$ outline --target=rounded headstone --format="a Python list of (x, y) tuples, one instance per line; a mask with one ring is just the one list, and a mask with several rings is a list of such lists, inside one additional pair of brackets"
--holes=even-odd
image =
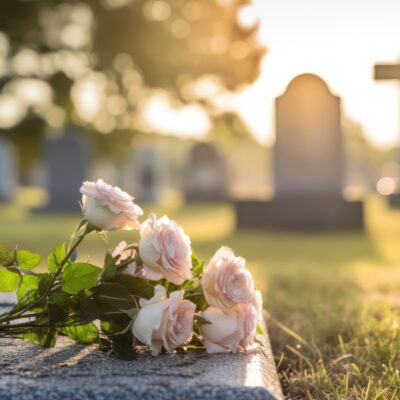
[(43, 211), (67, 213), (72, 212), (79, 212), (79, 202), (81, 198), (79, 191), (81, 185), (88, 177), (88, 172), (90, 160), (90, 147), (86, 138), (76, 128), (68, 128), (61, 136), (46, 138), (44, 144), (44, 162), (46, 171), (48, 178), (48, 188), (49, 201)]
[(285, 93), (280, 97), (276, 99), (276, 142), (274, 155), (275, 191), (276, 198), (341, 197), (343, 182), (343, 165), (344, 161), (342, 145), (342, 136), (340, 122), (340, 98), (332, 94), (324, 81), (320, 78), (311, 74), (304, 74), (293, 79), (289, 84)]

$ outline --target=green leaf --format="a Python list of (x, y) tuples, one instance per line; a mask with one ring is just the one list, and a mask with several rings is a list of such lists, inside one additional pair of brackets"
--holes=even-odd
[(120, 283), (126, 287), (130, 292), (132, 294), (142, 298), (150, 299), (154, 294), (154, 286), (147, 281), (133, 276), (127, 275), (120, 275), (116, 277), (116, 282)]
[(50, 324), (61, 324), (63, 325), (69, 314), (69, 310), (68, 308), (64, 308), (57, 304), (48, 303), (46, 309), (48, 316), (48, 320)]
[(25, 285), (22, 282), (19, 287), (17, 292), (17, 296), (19, 304), (16, 305), (16, 307), (20, 307), (22, 308), (26, 306), (28, 304), (38, 299), (40, 296), (39, 290), (35, 289), (30, 289)]
[(55, 273), (60, 265), (64, 259), (66, 255), (66, 247), (65, 243), (63, 243), (59, 245), (48, 255), (47, 263), (49, 271)]
[[(79, 311), (79, 319), (82, 324), (86, 324), (100, 318), (104, 311), (103, 307), (99, 306), (93, 298), (91, 293), (90, 298), (89, 295), (83, 299), (79, 299), (74, 306), (74, 309)], [(84, 293), (83, 291), (79, 293)]]
[(82, 219), (80, 222), (78, 227), (72, 237), (72, 238), (76, 240), (83, 236), (85, 236), (94, 231), (97, 231), (97, 228), (91, 225), (86, 219)]
[(49, 273), (42, 273), (44, 274), (40, 274), (40, 279), (38, 287), (38, 290), (40, 295), (44, 295), (47, 291), (49, 287), (51, 281), (51, 277)]
[(106, 282), (114, 278), (117, 272), (117, 269), (115, 265), (114, 259), (112, 255), (108, 250), (105, 256), (103, 272), (103, 278)]
[(19, 335), (24, 339), (29, 340), (40, 345), (45, 348), (54, 347), (56, 343), (57, 337), (57, 331), (53, 328), (32, 328), (31, 332)]
[(21, 279), (20, 275), (18, 271), (7, 268), (1, 267), (0, 270), (0, 292), (11, 292), (16, 291), (20, 283)]
[(124, 334), (128, 332), (132, 324), (132, 319), (120, 318), (116, 318), (115, 320), (105, 321), (101, 321), (101, 324), (100, 324), (102, 332), (106, 335), (109, 336)]
[(185, 294), (185, 298), (196, 304), (197, 308), (196, 306), (197, 311), (201, 311), (205, 310), (208, 306), (207, 302), (203, 293), (202, 287), (200, 284), (199, 286), (192, 290), (193, 291), (187, 292)]
[(56, 293), (52, 293), (49, 298), (49, 302), (52, 304), (56, 304), (62, 307), (68, 308), (71, 304), (71, 301), (68, 294), (61, 292), (54, 292)]
[(97, 343), (99, 340), (99, 333), (97, 327), (93, 323), (89, 323), (84, 325), (67, 327), (62, 329), (63, 334), (64, 333), (73, 340), (78, 343), (83, 344), (88, 344)]
[(14, 261), (14, 251), (10, 249), (3, 246), (0, 246), (0, 265), (5, 266), (9, 266), (13, 265)]
[(19, 303), (24, 302), (24, 304), (28, 303), (33, 301), (42, 295), (45, 291), (49, 282), (49, 274), (37, 274), (31, 273), (29, 274), (23, 274), (21, 282), (17, 292), (17, 296)]
[(257, 333), (261, 335), (265, 335), (265, 334), (264, 330), (260, 324), (257, 324), (256, 331)]
[(121, 335), (113, 336), (112, 341), (112, 348), (117, 357), (123, 360), (129, 361), (130, 360), (134, 360), (137, 358), (137, 354), (135, 350), (132, 346), (132, 341), (129, 335), (127, 334), (125, 335)]
[(136, 304), (132, 298), (130, 291), (124, 286), (120, 284), (114, 283), (104, 283), (94, 288), (93, 292), (95, 300), (100, 306), (104, 306), (119, 310), (131, 310), (132, 308), (136, 308)]
[(204, 269), (205, 263), (204, 261), (200, 261), (198, 258), (197, 254), (192, 249), (192, 272), (194, 276), (197, 276), (202, 274)]
[(62, 287), (65, 292), (71, 294), (75, 294), (84, 289), (89, 289), (96, 285), (97, 279), (101, 273), (101, 269), (93, 265), (86, 263), (73, 263), (68, 266), (63, 272), (62, 279)]
[(26, 285), (21, 284), (18, 289), (17, 294), (17, 295), (18, 302), (21, 302), (27, 295), (29, 291), (29, 290)]
[(36, 267), (40, 262), (42, 257), (40, 254), (32, 253), (26, 250), (18, 250), (17, 253), (17, 257), (18, 265), (23, 269), (30, 270)]
[(197, 288), (200, 284), (200, 283), (199, 279), (194, 279), (187, 281), (181, 285), (180, 289), (183, 290), (191, 290)]
[(30, 275), (32, 274), (27, 275), (27, 274), (23, 276), (22, 281), (22, 285), (26, 286), (29, 289), (38, 289), (41, 277), (41, 275), (34, 274)]

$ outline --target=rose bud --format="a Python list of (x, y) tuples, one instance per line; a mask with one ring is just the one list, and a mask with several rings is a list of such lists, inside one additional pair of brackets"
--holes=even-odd
[(157, 220), (155, 214), (150, 214), (149, 218), (141, 225), (140, 234), (141, 238), (139, 242), (139, 254), (142, 261), (146, 278), (152, 280), (157, 280), (164, 278), (173, 283), (179, 285), (192, 278), (191, 244), (190, 240), (181, 227), (165, 216)]
[(206, 268), (202, 280), (202, 285), (205, 297), (209, 305), (227, 310), (238, 304), (253, 302), (254, 294), (254, 282), (251, 273), (246, 267), (245, 260), (240, 257), (236, 257), (230, 248), (226, 247), (221, 247), (212, 258)]
[[(116, 257), (119, 256), (117, 263), (116, 261), (116, 266), (120, 265), (123, 262), (131, 258), (133, 259), (136, 254), (136, 250), (132, 248), (127, 248), (127, 244), (125, 241), (121, 241), (116, 247), (112, 253), (112, 257)], [(135, 276), (137, 269), (136, 261), (132, 261), (126, 266), (118, 270), (118, 274), (123, 275), (128, 275)]]
[(192, 302), (183, 299), (183, 291), (176, 291), (171, 293), (168, 300), (165, 287), (158, 285), (155, 288), (155, 293), (152, 299), (148, 300), (144, 299), (140, 299), (140, 304), (141, 308), (132, 326), (132, 334), (143, 343), (149, 346), (153, 355), (159, 355), (163, 346), (168, 353), (173, 352), (177, 347), (190, 341), (192, 337), (193, 327), (193, 320), (196, 306)]
[(212, 353), (241, 352), (249, 348), (254, 342), (254, 337), (256, 330), (257, 322), (258, 318), (256, 308), (251, 304), (241, 304), (228, 311), (224, 311), (215, 307), (209, 307), (200, 314), (210, 324), (200, 324), (200, 332), (203, 337), (207, 352)]
[(138, 229), (140, 226), (138, 219), (143, 213), (142, 209), (133, 202), (133, 198), (127, 193), (115, 186), (108, 185), (103, 180), (99, 179), (95, 182), (91, 182), (87, 181), (82, 184), (80, 191), (82, 194), (82, 211), (84, 216), (92, 226), (99, 230), (105, 230), (109, 231), (121, 229), (125, 230)]

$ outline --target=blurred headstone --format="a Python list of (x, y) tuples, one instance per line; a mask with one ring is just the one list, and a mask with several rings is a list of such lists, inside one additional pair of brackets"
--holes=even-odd
[(186, 201), (192, 202), (211, 201), (223, 201), (228, 200), (229, 196), (228, 191), (227, 173), (225, 163), (223, 159), (216, 149), (211, 144), (203, 143), (198, 143), (191, 150), (185, 172), (184, 192)]
[(42, 211), (47, 212), (58, 212), (62, 213), (79, 212), (80, 208), (79, 203), (81, 199), (79, 189), (83, 181), (87, 179), (90, 159), (90, 147), (86, 138), (75, 128), (68, 127), (62, 136), (59, 136), (45, 139), (44, 148), (44, 161), (46, 170), (48, 177), (48, 187), (47, 187), (49, 199), (48, 203)]
[(46, 187), (46, 174), (45, 167), (42, 160), (39, 160), (29, 167), (29, 169), (24, 172), (20, 179), (20, 183), (22, 186), (39, 187)]
[(340, 121), (340, 98), (332, 95), (324, 81), (315, 75), (305, 74), (294, 78), (282, 96), (276, 99), (276, 142), (274, 150), (274, 167), (275, 197), (270, 201), (245, 201), (237, 202), (237, 222), (239, 227), (257, 227), (268, 228), (329, 230), (342, 229), (355, 229), (363, 227), (363, 208), (361, 202), (349, 202), (343, 199), (344, 165), (344, 151), (342, 147), (342, 135)]
[[(397, 81), (400, 85), (400, 63), (396, 64), (379, 64), (375, 65), (374, 74), (375, 80), (392, 80)], [(395, 208), (400, 207), (400, 189), (397, 187), (395, 191), (387, 195), (388, 197), (390, 207)]]
[(145, 203), (152, 203), (159, 200), (161, 189), (161, 156), (155, 149), (148, 147), (149, 148), (136, 149), (134, 150), (133, 157), (134, 184), (132, 190), (132, 194), (136, 200)]
[(0, 137), (0, 202), (11, 202), (15, 199), (16, 192), (18, 185), (18, 173), (17, 152), (13, 144), (3, 137)]

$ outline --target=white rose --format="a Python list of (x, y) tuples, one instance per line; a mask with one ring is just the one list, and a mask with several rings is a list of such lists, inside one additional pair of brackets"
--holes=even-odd
[(191, 244), (190, 240), (181, 227), (180, 227), (166, 216), (159, 219), (152, 213), (149, 217), (142, 225), (140, 231), (141, 238), (139, 242), (139, 251), (140, 257), (143, 262), (144, 273), (147, 279), (154, 280), (158, 280), (164, 278), (173, 283), (179, 285), (192, 278)]
[(241, 304), (230, 310), (224, 311), (215, 307), (210, 307), (203, 311), (200, 315), (210, 323), (200, 325), (200, 332), (203, 337), (207, 352), (212, 353), (241, 352), (247, 349), (253, 344), (258, 318), (256, 308), (251, 304)]
[(153, 355), (159, 354), (163, 346), (169, 354), (179, 346), (190, 341), (192, 336), (193, 328), (193, 320), (196, 306), (192, 302), (183, 299), (183, 291), (172, 292), (168, 300), (166, 293), (166, 289), (160, 285), (155, 286), (155, 294), (151, 300), (140, 299), (141, 308), (132, 326), (133, 335), (142, 342), (150, 347)]
[(138, 229), (140, 226), (138, 219), (143, 213), (142, 209), (133, 202), (133, 198), (127, 193), (116, 187), (107, 184), (100, 179), (95, 182), (91, 182), (87, 181), (82, 184), (80, 191), (82, 194), (82, 210), (84, 217), (88, 220), (91, 225), (100, 230), (107, 230), (109, 231), (121, 229), (125, 230)]
[(246, 267), (245, 260), (240, 257), (236, 257), (231, 249), (227, 247), (221, 247), (212, 258), (206, 268), (202, 280), (202, 285), (206, 299), (209, 305), (227, 310), (238, 304), (253, 302), (254, 294), (254, 282), (251, 273)]

